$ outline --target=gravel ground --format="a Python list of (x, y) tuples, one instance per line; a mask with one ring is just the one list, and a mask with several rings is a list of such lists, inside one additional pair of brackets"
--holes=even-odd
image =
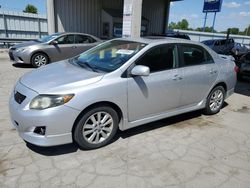
[(145, 188), (149, 187), (194, 188), (211, 188), (215, 187), (232, 188), (238, 187), (243, 188), (250, 188), (250, 86), (250, 82), (239, 83), (236, 90), (238, 93), (229, 98), (223, 110), (215, 116), (204, 116), (199, 111), (182, 115), (141, 126), (118, 134), (113, 143), (101, 149), (89, 151), (82, 151), (72, 144), (57, 147), (41, 148), (26, 144), (12, 127), (9, 119), (8, 106), (8, 99), (15, 82), (26, 72), (33, 69), (29, 66), (12, 66), (5, 51), (0, 56), (0, 173), (0, 187), (86, 187), (119, 188), (128, 187)]

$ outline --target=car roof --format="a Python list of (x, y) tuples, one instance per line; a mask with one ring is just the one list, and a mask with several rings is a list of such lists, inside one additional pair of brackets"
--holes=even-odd
[(120, 40), (136, 42), (143, 43), (153, 46), (164, 44), (177, 44), (175, 43), (182, 44), (191, 44), (201, 46), (206, 49), (206, 50), (210, 52), (210, 53), (213, 57), (217, 57), (219, 55), (211, 49), (205, 45), (199, 42), (197, 42), (190, 40), (182, 39), (178, 38), (164, 37), (153, 37), (145, 38), (139, 37), (141, 38), (119, 38), (113, 39), (110, 41), (115, 40)]
[(91, 34), (77, 32), (58, 32), (59, 35), (64, 35), (68, 34), (66, 35), (70, 34), (74, 34), (75, 36), (75, 34), (84, 35), (89, 35)]
[(180, 38), (163, 37), (159, 36), (151, 36), (149, 37), (132, 38), (124, 38), (112, 39), (115, 40), (119, 40), (130, 41), (143, 43), (155, 45), (159, 44), (172, 43), (181, 43), (192, 44), (201, 45), (203, 44), (193, 41)]

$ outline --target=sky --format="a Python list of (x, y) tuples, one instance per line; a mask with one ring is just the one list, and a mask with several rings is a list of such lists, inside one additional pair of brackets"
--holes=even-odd
[[(223, 4), (221, 12), (217, 14), (217, 17), (215, 25), (215, 30), (220, 31), (224, 31), (228, 29), (226, 28), (233, 27), (237, 27), (241, 29), (239, 30), (244, 30), (250, 23), (250, 0), (223, 0)], [(171, 4), (170, 13), (170, 17), (169, 21), (177, 22), (184, 18), (188, 20), (191, 28), (203, 27), (205, 14), (202, 12), (204, 0), (184, 0), (182, 1), (178, 1)], [(27, 4), (33, 4), (38, 8), (38, 12), (42, 14), (46, 14), (46, 0), (0, 0), (0, 4), (3, 10), (4, 9), (19, 11), (22, 11)], [(212, 26), (213, 18), (213, 13), (208, 14), (207, 26)]]
[(17, 11), (23, 11), (25, 8), (27, 4), (31, 4), (37, 7), (38, 8), (38, 12), (42, 14), (46, 14), (46, 0), (0, 0), (0, 4), (2, 9)]
[[(226, 28), (232, 27), (236, 27), (241, 29), (239, 30), (243, 30), (250, 25), (250, 0), (223, 0), (222, 8), (221, 12), (217, 14), (215, 25), (215, 30), (220, 31), (224, 31), (228, 29)], [(177, 22), (183, 19), (183, 18), (187, 19), (189, 23), (191, 28), (203, 27), (205, 15), (202, 11), (203, 7), (204, 0), (182, 0), (184, 1), (179, 1), (171, 3), (170, 14), (169, 22)], [(206, 27), (207, 26), (211, 27), (212, 25), (214, 14), (210, 13), (208, 16)]]

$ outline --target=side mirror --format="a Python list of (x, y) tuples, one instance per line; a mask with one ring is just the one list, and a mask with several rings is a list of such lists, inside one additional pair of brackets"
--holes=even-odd
[(150, 72), (150, 71), (149, 67), (140, 65), (138, 65), (134, 67), (131, 71), (131, 75), (136, 76), (149, 76)]
[(54, 40), (50, 42), (50, 45), (58, 45), (58, 41), (57, 41)]

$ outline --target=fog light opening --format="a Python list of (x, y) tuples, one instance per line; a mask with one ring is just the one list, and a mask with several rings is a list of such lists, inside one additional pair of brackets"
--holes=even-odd
[(22, 61), (24, 60), (20, 57), (18, 57), (20, 61)]
[(45, 135), (46, 131), (46, 127), (44, 126), (40, 126), (42, 127), (37, 127), (34, 129), (34, 133), (41, 135)]

